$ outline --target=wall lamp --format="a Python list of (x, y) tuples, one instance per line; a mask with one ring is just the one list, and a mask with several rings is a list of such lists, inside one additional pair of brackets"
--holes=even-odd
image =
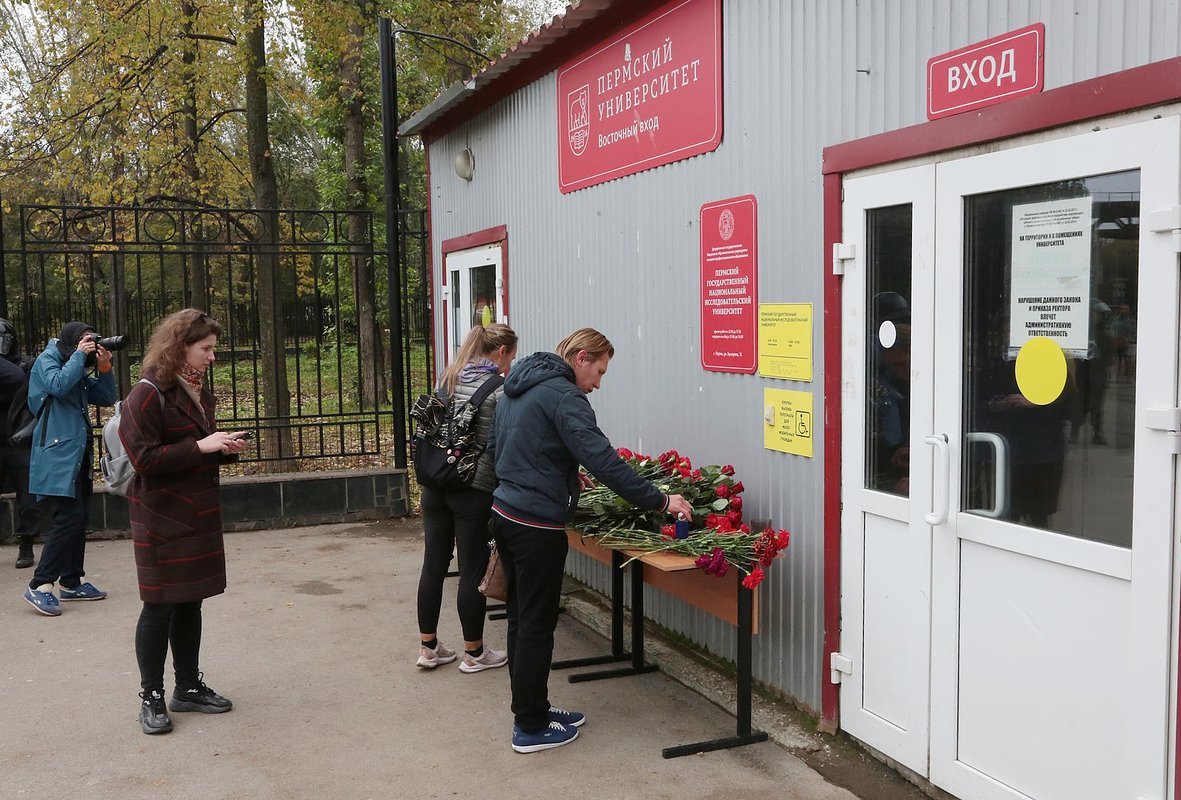
[(474, 155), (469, 148), (465, 148), (454, 156), (453, 167), (457, 176), (465, 181), (471, 181), (474, 175), (475, 163)]

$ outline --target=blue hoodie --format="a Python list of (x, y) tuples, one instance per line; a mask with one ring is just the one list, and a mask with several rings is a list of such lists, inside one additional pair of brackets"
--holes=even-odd
[(645, 509), (665, 509), (668, 500), (654, 485), (637, 474), (621, 457), (600, 429), (586, 394), (576, 386), (573, 368), (555, 353), (536, 353), (516, 362), (506, 379), (503, 398), (496, 404), (494, 434), (495, 468), (499, 482), (494, 494), (494, 509), (503, 516), (526, 524), (562, 529), (573, 516), (580, 492), (578, 470), (580, 463), (597, 479), (631, 503)]

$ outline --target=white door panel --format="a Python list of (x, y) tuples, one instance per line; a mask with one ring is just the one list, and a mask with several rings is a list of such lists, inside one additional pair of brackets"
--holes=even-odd
[(842, 359), (847, 413), (844, 423), (843, 482), (842, 650), (854, 660), (853, 674), (844, 677), (841, 690), (841, 726), (920, 774), (927, 774), (930, 538), (922, 517), (931, 510), (931, 455), (922, 438), (930, 432), (932, 391), (930, 367), (914, 370), (914, 364), (931, 364), (933, 334), (933, 166), (846, 182), (844, 228), (847, 242), (856, 242), (856, 258), (845, 267)]
[[(1088, 357), (1068, 359), (1067, 384), (1059, 401), (1020, 414), (1042, 414), (1041, 422), (1014, 424), (1006, 435), (1017, 453), (1010, 454), (1014, 505), (1006, 522), (960, 511), (933, 534), (931, 778), (935, 783), (965, 798), (1164, 799), (1166, 788), (1172, 507), (1175, 485), (1173, 458), (1142, 423), (1145, 407), (1176, 405), (1176, 256), (1140, 224), (1140, 211), (1178, 203), (1178, 123), (1173, 117), (951, 162), (938, 168), (937, 329), (964, 333), (939, 339), (936, 355), (935, 428), (950, 433), (952, 509), (973, 508), (989, 455), (964, 447), (971, 427), (1002, 428), (1009, 396), (991, 389), (982, 369), (1013, 369), (1004, 358), (1010, 296), (989, 305), (987, 286), (1012, 277), (1014, 255), (1006, 249), (1013, 216), (1039, 202), (1088, 196), (1096, 214), (1087, 233), (1093, 239)], [(1122, 306), (1136, 308), (1139, 342), (1154, 354), (1153, 367), (1121, 374), (1109, 360), (1110, 302), (1125, 290)]]
[[(842, 297), (842, 651), (855, 665), (841, 685), (841, 727), (964, 800), (1167, 800), (1172, 698), (1177, 471), (1171, 436), (1149, 427), (1149, 410), (1178, 406), (1178, 258), (1171, 231), (1151, 232), (1149, 213), (1179, 206), (1181, 123), (1173, 116), (932, 165), (845, 180), (843, 230), (856, 255), (846, 266)], [(911, 456), (902, 481), (881, 448), (903, 435)], [(906, 410), (907, 428), (899, 434), (899, 416), (881, 416), (886, 407)], [(927, 525), (932, 509), (947, 509), (946, 521)], [(905, 284), (905, 305), (886, 281)], [(889, 346), (896, 332), (909, 349)]]
[(444, 318), (448, 327), (449, 357), (454, 354), (471, 328), (478, 324), (485, 325), (494, 322), (507, 323), (506, 306), (504, 295), (504, 254), (502, 242), (448, 253), (445, 257), (446, 292), (444, 298)]

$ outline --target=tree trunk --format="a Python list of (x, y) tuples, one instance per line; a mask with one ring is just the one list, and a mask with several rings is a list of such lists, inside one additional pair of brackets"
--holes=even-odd
[[(386, 397), (383, 350), (380, 343), (376, 315), (376, 293), (372, 259), (367, 255), (372, 249), (360, 243), (369, 241), (370, 232), (367, 228), (367, 214), (353, 212), (349, 217), (349, 237), (354, 253), (350, 258), (358, 327), (358, 358), (361, 381), (362, 408), (373, 409)], [(367, 159), (365, 136), (364, 96), (361, 84), (361, 66), (364, 44), (368, 37), (363, 23), (355, 20), (348, 23), (346, 38), (347, 49), (342, 55), (338, 69), (340, 91), (344, 100), (343, 134), (346, 200), (347, 210), (359, 212), (369, 209), (369, 190), (366, 177)], [(368, 3), (364, 0), (359, 0), (358, 4), (362, 19)]]
[(265, 37), (265, 12), (263, 0), (246, 0), (246, 49), (245, 94), (247, 125), (247, 141), (256, 209), (262, 222), (260, 245), (255, 249), (259, 351), (257, 366), (263, 402), (263, 416), (268, 417), (260, 445), (262, 454), (267, 459), (280, 459), (265, 462), (269, 472), (285, 472), (295, 468), (293, 443), (289, 423), (290, 405), (280, 299), (282, 283), (277, 255), (278, 235), (278, 193), (272, 158), (269, 135)]
[[(195, 65), (197, 45), (192, 37), (197, 11), (196, 7), (191, 0), (181, 0), (180, 6), (183, 19), (182, 32), (183, 48), (182, 55), (184, 88), (181, 104), (184, 137), (187, 143), (182, 155), (188, 185), (183, 195), (198, 201), (204, 200), (201, 169), (198, 160), (197, 90)], [(191, 306), (211, 313), (210, 304), (208, 267), (202, 239), (203, 231), (198, 231), (197, 241), (192, 243), (191, 278)]]

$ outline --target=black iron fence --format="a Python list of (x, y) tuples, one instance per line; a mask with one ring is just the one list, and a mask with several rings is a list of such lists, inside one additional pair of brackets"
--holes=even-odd
[[(393, 408), (408, 408), (411, 395), (429, 372), (430, 313), (425, 302), (426, 246), (424, 213), (403, 212), (403, 269), (391, 270), (383, 248), (376, 247), (373, 217), (369, 212), (330, 210), (281, 210), (270, 212), (242, 209), (28, 205), (0, 219), (0, 312), (15, 324), (25, 354), (36, 355), (68, 320), (84, 320), (105, 335), (126, 334), (131, 344), (115, 358), (121, 397), (138, 379), (139, 364), (151, 332), (164, 316), (183, 307), (200, 307), (224, 325), (210, 381), (218, 400), (219, 425), (257, 433), (246, 459), (294, 469), (301, 459), (339, 459), (342, 465), (393, 463), (394, 448), (406, 449), (406, 441), (394, 442)], [(390, 333), (385, 287), (390, 278), (401, 281), (403, 331)], [(391, 347), (403, 347), (405, 375), (392, 375)]]

